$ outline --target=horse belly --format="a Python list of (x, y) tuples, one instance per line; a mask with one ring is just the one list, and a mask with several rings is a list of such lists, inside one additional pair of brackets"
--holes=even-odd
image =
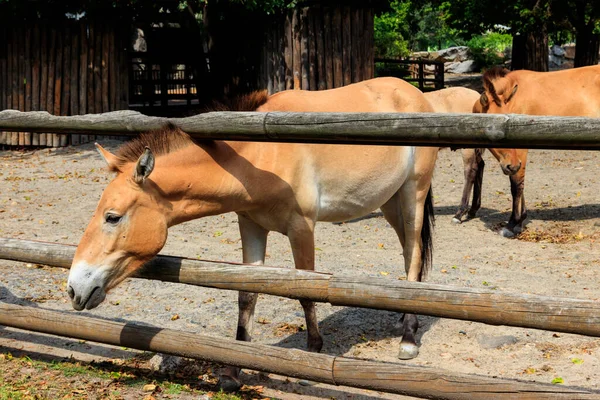
[(382, 160), (372, 159), (372, 162), (367, 162), (348, 170), (338, 170), (339, 175), (338, 179), (322, 179), (319, 188), (319, 195), (317, 220), (329, 222), (340, 222), (362, 217), (379, 208), (389, 200), (400, 188), (408, 177), (414, 166), (414, 147), (403, 147), (392, 157), (386, 157)]

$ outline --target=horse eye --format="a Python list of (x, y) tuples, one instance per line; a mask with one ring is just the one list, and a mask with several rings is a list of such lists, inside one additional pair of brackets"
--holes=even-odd
[(122, 218), (123, 217), (115, 214), (107, 214), (105, 217), (106, 224), (107, 223), (113, 225), (115, 225), (119, 223), (121, 220)]

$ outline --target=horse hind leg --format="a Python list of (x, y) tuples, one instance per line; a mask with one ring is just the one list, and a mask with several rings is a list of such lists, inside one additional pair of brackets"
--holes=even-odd
[[(392, 226), (398, 235), (403, 249), (406, 273), (408, 281), (420, 281), (424, 274), (428, 258), (430, 239), (430, 216), (432, 212), (430, 190), (416, 191), (416, 182), (407, 182), (400, 191), (395, 194), (381, 209), (386, 219)], [(417, 316), (413, 314), (405, 313), (402, 318), (403, 334), (398, 355), (399, 359), (411, 359), (417, 357), (419, 350), (416, 341), (416, 334), (419, 326)], [(423, 238), (423, 231), (428, 238)], [(417, 203), (414, 201), (416, 193)]]
[[(264, 262), (268, 232), (244, 216), (240, 215), (238, 217), (241, 236), (243, 253), (243, 262), (249, 264), (262, 265)], [(258, 297), (257, 293), (242, 292), (240, 291), (238, 295), (238, 306), (239, 310), (236, 340), (245, 341), (250, 342), (253, 323), (254, 312)], [(220, 387), (227, 392), (233, 392), (241, 389), (241, 383), (239, 379), (240, 368), (236, 367), (227, 367), (220, 379)]]
[[(418, 347), (415, 340), (415, 334), (418, 329), (418, 320), (414, 314), (405, 314), (401, 317), (403, 335), (401, 340), (400, 349), (398, 357), (401, 359), (410, 359), (415, 358), (418, 354)], [(404, 224), (400, 201), (400, 196), (398, 191), (390, 200), (381, 207), (381, 209), (385, 218), (395, 230), (399, 238), (401, 246), (404, 250), (406, 241), (404, 229)]]

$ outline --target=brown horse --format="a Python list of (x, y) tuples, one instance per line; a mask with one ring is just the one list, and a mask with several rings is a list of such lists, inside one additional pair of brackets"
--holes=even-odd
[[(474, 112), (501, 114), (519, 114), (565, 116), (600, 117), (600, 65), (553, 72), (536, 72), (524, 70), (512, 71), (500, 68), (489, 69), (483, 76), (484, 90), (479, 101), (475, 103)], [(516, 156), (520, 162), (520, 168), (516, 171), (505, 171), (510, 177), (511, 192), (513, 200), (512, 213), (507, 225), (500, 233), (506, 237), (513, 237), (521, 232), (527, 216), (524, 194), (524, 186), (528, 149), (520, 149), (516, 151)], [(510, 157), (511, 149), (494, 149), (502, 157)], [(475, 174), (482, 174), (484, 170), (474, 163)]]
[[(483, 172), (485, 164), (482, 156), (485, 148), (462, 149), (465, 182), (463, 188), (463, 192), (459, 209), (453, 218), (453, 222), (462, 223), (462, 218), (468, 211), (468, 216), (472, 218), (480, 207)], [(426, 93), (425, 96), (437, 113), (470, 113), (474, 111), (474, 105), (480, 97), (479, 92), (463, 87), (454, 87)], [(515, 149), (490, 149), (491, 153), (499, 162), (504, 173), (510, 176), (519, 170), (521, 163)], [(473, 190), (473, 202), (469, 210), (469, 198)]]
[[(168, 227), (193, 219), (229, 212), (238, 213), (244, 263), (264, 264), (268, 231), (277, 231), (289, 237), (296, 268), (313, 270), (315, 261), (314, 230), (316, 221), (343, 221), (364, 216), (379, 207), (398, 235), (401, 242), (408, 281), (419, 281), (425, 276), (431, 257), (431, 227), (433, 211), (430, 185), (438, 148), (383, 146), (329, 145), (216, 141), (195, 141), (173, 126), (124, 144), (115, 155), (98, 146), (99, 151), (117, 177), (105, 188), (95, 213), (77, 248), (68, 280), (68, 293), (76, 310), (92, 309), (103, 301), (107, 292), (157, 254), (166, 242)], [(318, 112), (432, 112), (431, 107), (420, 91), (404, 81), (393, 78), (378, 78), (336, 89), (316, 92), (300, 91), (285, 91), (269, 97), (262, 91), (237, 100), (235, 110)], [(237, 339), (249, 341), (257, 294), (240, 292)], [(415, 337), (419, 322), (414, 314), (406, 314), (403, 318), (404, 329), (399, 358), (414, 358), (418, 353)], [(323, 344), (313, 302), (302, 300), (308, 335), (308, 350), (319, 352)], [(238, 370), (231, 370), (229, 385), (237, 383)]]

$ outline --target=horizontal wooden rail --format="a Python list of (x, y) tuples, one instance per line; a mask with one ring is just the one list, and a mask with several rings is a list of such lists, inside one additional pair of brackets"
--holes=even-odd
[[(137, 277), (224, 289), (262, 293), (297, 299), (306, 299), (341, 306), (351, 306), (412, 313), (479, 322), (495, 325), (504, 325), (580, 334), (600, 337), (600, 302), (595, 301), (506, 293), (490, 290), (456, 287), (445, 285), (400, 281), (388, 281), (376, 277), (363, 279), (292, 269), (206, 261), (159, 255), (145, 266)], [(75, 246), (13, 239), (0, 238), (0, 258), (69, 268), (75, 251)]]
[(375, 58), (374, 61), (376, 63), (402, 64), (413, 65), (417, 65), (421, 64), (428, 65), (444, 65), (446, 64), (442, 61), (428, 60), (420, 59), (408, 60), (384, 58)]
[(143, 350), (177, 355), (201, 360), (313, 380), (318, 382), (364, 388), (412, 396), (441, 399), (494, 399), (498, 398), (525, 399), (600, 399), (600, 393), (587, 390), (559, 386), (465, 374), (460, 374), (445, 370), (407, 364), (388, 363), (369, 361), (311, 353), (303, 351), (217, 338), (186, 332), (87, 317), (68, 313), (4, 303), (0, 303), (0, 325)]
[(134, 111), (118, 111), (106, 113), (64, 117), (51, 115), (46, 112), (25, 112), (6, 110), (0, 112), (0, 130), (108, 135), (134, 135), (141, 132), (159, 128), (168, 122), (173, 123), (196, 139), (222, 139), (244, 141), (262, 141), (353, 144), (443, 146), (468, 147), (558, 148), (563, 149), (600, 150), (600, 118), (480, 114), (392, 113), (357, 113), (213, 112), (185, 118), (173, 118), (149, 117)]

